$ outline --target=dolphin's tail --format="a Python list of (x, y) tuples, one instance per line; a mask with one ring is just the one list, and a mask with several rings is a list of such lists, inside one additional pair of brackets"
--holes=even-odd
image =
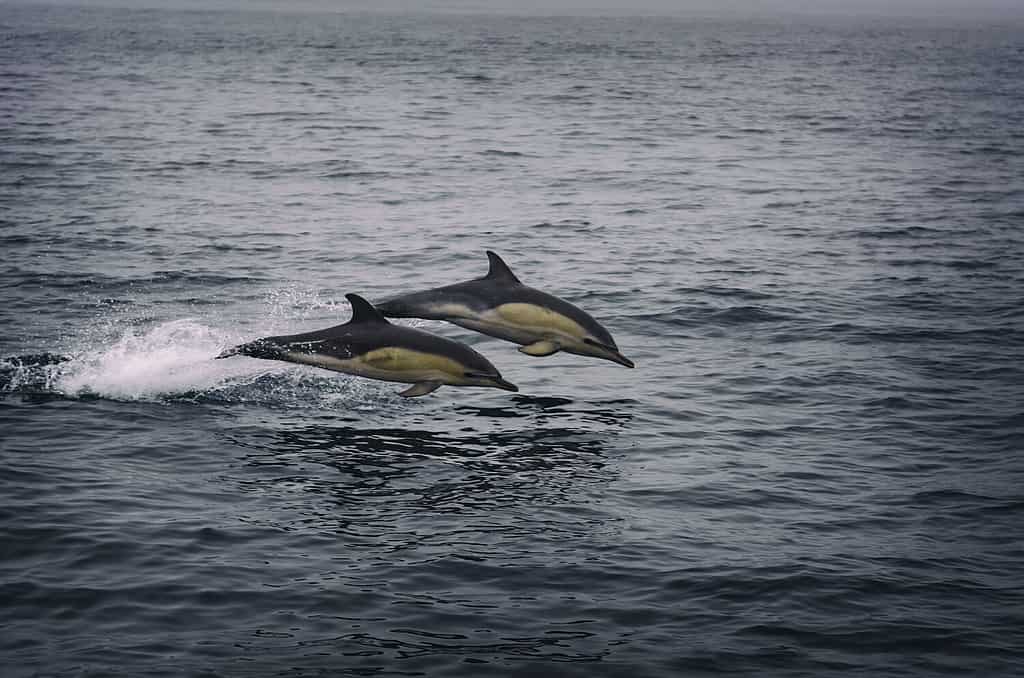
[(237, 347), (230, 348), (223, 351), (214, 358), (216, 359), (222, 359), (237, 355), (241, 353), (241, 346), (235, 346)]
[(264, 339), (260, 339), (255, 341), (233, 347), (225, 350), (214, 358), (221, 359), (237, 355), (241, 355), (250, 357), (268, 359), (280, 359), (281, 347)]
[(437, 309), (432, 297), (437, 294), (433, 289), (422, 293), (415, 293), (390, 299), (374, 305), (377, 310), (386, 317), (393, 318), (414, 318), (434, 320), (448, 320), (448, 312)]

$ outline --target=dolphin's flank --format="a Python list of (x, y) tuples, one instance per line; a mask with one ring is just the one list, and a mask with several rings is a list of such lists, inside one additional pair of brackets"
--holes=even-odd
[(447, 321), (492, 336), (520, 344), (520, 351), (531, 356), (547, 356), (559, 351), (605, 359), (632, 368), (634, 363), (622, 355), (608, 330), (580, 308), (558, 297), (524, 285), (496, 253), (487, 250), (490, 265), (487, 275), (477, 279), (400, 296), (379, 304), (378, 309), (388, 317), (412, 317)]
[(392, 324), (370, 303), (356, 294), (346, 294), (352, 308), (352, 317), (349, 322), (327, 329), (294, 335), (266, 337), (225, 350), (216, 358), (226, 358), (237, 355), (297, 363), (374, 379), (414, 384), (399, 395), (410, 397), (428, 394), (443, 385), (492, 387), (517, 392), (517, 386), (503, 379), (497, 369), (484, 357), (466, 345), (418, 330)]

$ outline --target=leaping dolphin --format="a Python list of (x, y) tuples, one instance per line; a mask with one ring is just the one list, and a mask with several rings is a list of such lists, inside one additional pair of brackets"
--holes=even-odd
[(442, 385), (492, 387), (510, 391), (519, 391), (515, 385), (503, 379), (497, 369), (483, 356), (464, 344), (411, 328), (392, 324), (370, 303), (356, 294), (345, 294), (352, 307), (352, 317), (349, 322), (327, 329), (294, 335), (266, 337), (224, 351), (216, 358), (225, 358), (236, 355), (297, 363), (374, 379), (414, 384), (398, 395), (412, 397), (431, 393)]
[(632, 368), (635, 364), (620, 353), (610, 333), (588, 314), (569, 302), (523, 284), (496, 253), (487, 250), (490, 265), (486, 277), (401, 296), (381, 303), (376, 307), (386, 316), (400, 318), (410, 317), (448, 321), (460, 326), (519, 344), (521, 352), (533, 356), (548, 356), (560, 350), (579, 355), (599, 357)]

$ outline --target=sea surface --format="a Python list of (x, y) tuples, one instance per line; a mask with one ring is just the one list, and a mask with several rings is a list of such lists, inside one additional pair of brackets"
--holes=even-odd
[[(1024, 26), (913, 20), (644, 18), (433, 13), (120, 10), (2, 4), (0, 20), (0, 675), (21, 676), (920, 676), (1024, 676)], [(256, 337), (322, 328), (348, 320), (348, 291), (375, 299), (482, 276), (488, 248), (499, 252), (523, 281), (576, 303), (605, 324), (637, 369), (577, 356), (527, 357), (510, 344), (434, 321), (411, 324), (473, 345), (521, 391), (445, 387), (425, 398), (400, 399), (401, 385), (243, 357), (213, 361), (223, 348)]]

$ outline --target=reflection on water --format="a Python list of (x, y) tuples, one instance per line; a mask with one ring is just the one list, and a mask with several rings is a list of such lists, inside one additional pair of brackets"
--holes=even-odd
[[(305, 452), (307, 458), (315, 452), (331, 452), (329, 466), (347, 460), (376, 458), (382, 464), (398, 464), (430, 457), (463, 465), (468, 468), (505, 468), (508, 463), (524, 470), (556, 468), (563, 462), (580, 455), (601, 456), (602, 444), (609, 431), (626, 427), (633, 417), (631, 399), (578, 403), (566, 398), (536, 397), (517, 395), (505, 406), (459, 405), (445, 411), (443, 417), (407, 412), (401, 413), (410, 426), (373, 426), (373, 420), (367, 420), (367, 425), (310, 424), (308, 419), (279, 421), (268, 425), (234, 427), (225, 434), (235, 446), (261, 450), (248, 458), (252, 464), (282, 464), (296, 452)], [(349, 416), (346, 421), (359, 422), (356, 418)]]
[(303, 505), (293, 520), (323, 520), (325, 528), (357, 529), (355, 510), (372, 523), (386, 516), (393, 530), (401, 531), (403, 522), (417, 523), (438, 512), (476, 512), (503, 506), (510, 518), (523, 509), (523, 523), (545, 519), (536, 507), (560, 507), (578, 516), (585, 511), (591, 496), (616, 476), (609, 448), (614, 432), (628, 426), (632, 416), (629, 400), (580, 403), (567, 399), (518, 396), (504, 406), (462, 406), (446, 410), (446, 417), (404, 413), (408, 426), (396, 426), (394, 421), (326, 423), (290, 419), (234, 426), (223, 434), (233, 445), (244, 449), (241, 472), (233, 477), (243, 491), (292, 502), (301, 496)]
[[(392, 418), (305, 419), (285, 418), (240, 422), (221, 433), (240, 454), (226, 478), (239, 500), (239, 518), (252, 528), (291, 535), (284, 550), (270, 556), (279, 570), (293, 560), (297, 581), (282, 586), (316, 591), (317, 604), (280, 619), (270, 618), (239, 646), (279, 654), (315, 646), (326, 667), (342, 656), (368, 674), (450, 662), (456, 667), (536, 660), (591, 664), (604, 660), (617, 635), (586, 613), (587, 600), (572, 597), (595, 580), (611, 581), (604, 562), (591, 556), (620, 542), (623, 519), (600, 503), (618, 474), (616, 435), (633, 421), (632, 401), (579, 402), (563, 398), (518, 396), (498, 406), (434, 403), (431, 411), (403, 410)], [(539, 620), (527, 633), (512, 621), (524, 615)]]

